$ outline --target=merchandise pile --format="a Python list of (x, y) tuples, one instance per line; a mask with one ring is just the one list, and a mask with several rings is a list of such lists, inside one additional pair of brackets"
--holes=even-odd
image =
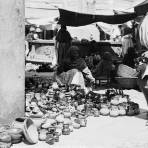
[(31, 144), (35, 144), (39, 141), (37, 140), (44, 141), (50, 145), (53, 145), (54, 143), (59, 141), (61, 135), (68, 135), (75, 130), (87, 126), (87, 117), (92, 116), (96, 117), (103, 116), (117, 117), (126, 115), (131, 116), (139, 114), (139, 105), (131, 101), (129, 96), (124, 94), (122, 90), (112, 89), (107, 89), (105, 93), (103, 94), (96, 93), (92, 91), (86, 92), (77, 85), (63, 86), (58, 86), (56, 82), (53, 82), (48, 88), (46, 92), (41, 89), (37, 89), (37, 91), (28, 90), (26, 94), (26, 113), (25, 117), (19, 118), (14, 121), (10, 127), (4, 126), (0, 126), (0, 148), (2, 144), (7, 144), (10, 148), (11, 144), (15, 144), (20, 142), (24, 140)]
[(31, 92), (26, 94), (26, 115), (32, 119), (36, 125), (38, 129), (39, 136), (39, 140), (44, 141), (50, 144), (55, 144), (53, 143), (57, 141), (57, 137), (59, 141), (59, 135), (68, 135), (75, 129), (79, 129), (87, 126), (87, 117), (92, 116), (96, 117), (103, 116), (108, 116), (115, 117), (122, 116), (126, 115), (131, 116), (139, 114), (139, 105), (131, 101), (129, 96), (124, 94), (122, 90), (112, 89), (107, 89), (105, 94), (96, 93), (92, 91), (86, 92), (77, 85), (64, 86), (58, 87), (57, 83), (53, 83), (49, 88), (46, 93), (35, 92), (37, 93)]

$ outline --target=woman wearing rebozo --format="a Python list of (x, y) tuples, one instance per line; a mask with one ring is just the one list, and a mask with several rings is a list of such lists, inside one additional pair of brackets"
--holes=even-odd
[(72, 38), (70, 34), (67, 30), (67, 29), (65, 25), (61, 25), (61, 27), (56, 36), (56, 40), (55, 47), (57, 49), (58, 59), (58, 64), (61, 64), (63, 60), (63, 58), (64, 60), (66, 56), (69, 48), (70, 48), (71, 44)]
[(57, 82), (61, 85), (66, 84), (66, 85), (75, 84), (80, 85), (82, 89), (84, 89), (86, 88), (85, 84), (85, 80), (84, 77), (88, 79), (91, 83), (94, 83), (95, 81), (94, 77), (93, 77), (91, 72), (87, 66), (84, 59), (80, 57), (79, 48), (76, 46), (71, 46), (67, 55), (67, 56), (59, 66), (57, 69), (56, 77), (55, 77)]

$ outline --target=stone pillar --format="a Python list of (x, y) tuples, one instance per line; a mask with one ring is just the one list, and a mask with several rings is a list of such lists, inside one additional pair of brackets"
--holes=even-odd
[(0, 0), (0, 123), (9, 123), (15, 119), (17, 117), (23, 116), (24, 114), (25, 101), (24, 97), (25, 79), (25, 36), (24, 17), (24, 13), (25, 7), (24, 0)]

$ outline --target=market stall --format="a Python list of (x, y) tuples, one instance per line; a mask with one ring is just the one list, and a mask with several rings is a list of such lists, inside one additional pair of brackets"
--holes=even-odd
[(26, 58), (26, 63), (31, 63), (29, 62), (37, 64), (46, 63), (51, 64), (51, 66), (55, 66), (56, 64), (56, 53), (54, 44), (53, 40), (47, 40), (37, 39), (39, 40), (34, 40), (30, 42), (29, 42), (31, 46), (31, 50), (29, 54)]
[[(143, 135), (141, 131), (146, 131), (146, 128), (139, 128), (138, 123), (143, 126), (143, 121), (146, 117), (145, 103), (143, 98), (141, 104), (140, 100), (143, 96), (133, 89), (130, 95), (131, 90), (123, 90), (124, 86), (119, 88), (107, 88), (101, 87), (97, 91), (93, 86), (83, 89), (79, 85), (71, 84), (60, 85), (55, 80), (54, 73), (39, 73), (35, 71), (31, 73), (26, 72), (25, 95), (25, 115), (17, 118), (9, 125), (0, 125), (0, 147), (5, 147), (9, 148), (13, 145), (14, 148), (18, 146), (23, 147), (33, 147), (44, 142), (45, 147), (51, 145), (60, 147), (63, 146), (71, 147), (71, 145), (82, 147), (98, 146), (108, 148), (112, 147), (115, 148), (123, 146), (129, 147), (128, 139), (132, 143), (131, 148), (138, 146), (139, 147), (143, 147), (143, 143), (137, 143), (137, 141), (143, 142), (147, 146), (146, 138), (142, 139)], [(60, 18), (59, 23), (66, 25), (74, 26), (85, 25), (93, 22), (102, 21), (113, 23), (123, 23), (136, 17), (135, 13), (117, 15), (115, 16), (89, 15), (72, 12), (60, 9)], [(35, 40), (29, 42), (31, 46), (31, 51), (26, 58), (26, 63), (41, 64), (48, 64), (53, 66), (56, 65), (56, 53), (53, 41), (38, 39), (40, 40)], [(121, 43), (109, 42), (91, 42), (84, 40), (80, 41), (73, 41), (71, 45), (77, 45), (80, 49), (82, 57), (89, 55), (93, 52), (98, 52), (100, 49), (100, 55), (107, 51), (109, 51), (114, 56), (114, 60), (119, 60), (116, 55), (110, 47), (121, 47)], [(123, 74), (132, 74), (130, 70), (129, 70)], [(69, 145), (65, 144), (62, 140), (67, 140)], [(75, 138), (79, 141), (76, 141), (72, 138)], [(138, 140), (135, 142), (135, 137)], [(144, 42), (143, 42), (146, 46), (148, 45)], [(144, 136), (148, 134), (145, 132)], [(112, 142), (108, 141), (110, 138)], [(76, 138), (78, 133), (78, 139)], [(111, 137), (113, 133), (114, 137)], [(135, 93), (138, 97), (136, 98)]]

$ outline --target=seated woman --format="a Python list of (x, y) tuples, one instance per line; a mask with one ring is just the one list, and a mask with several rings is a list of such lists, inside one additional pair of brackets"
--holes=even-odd
[(91, 73), (91, 72), (88, 68), (84, 60), (84, 59), (81, 58), (79, 52), (79, 48), (76, 46), (71, 46), (67, 55), (67, 58), (63, 60), (63, 61), (59, 66), (57, 69), (56, 77), (56, 81), (61, 85), (66, 84), (66, 85), (75, 84), (80, 85), (82, 89), (85, 89), (85, 84), (84, 75), (88, 80), (89, 78), (90, 82), (94, 82), (95, 80)]
[(96, 66), (97, 67), (93, 70), (93, 74), (95, 78), (100, 77), (110, 77), (110, 72), (115, 69), (115, 67), (112, 61), (112, 58), (111, 53), (107, 52), (105, 52), (101, 60)]

